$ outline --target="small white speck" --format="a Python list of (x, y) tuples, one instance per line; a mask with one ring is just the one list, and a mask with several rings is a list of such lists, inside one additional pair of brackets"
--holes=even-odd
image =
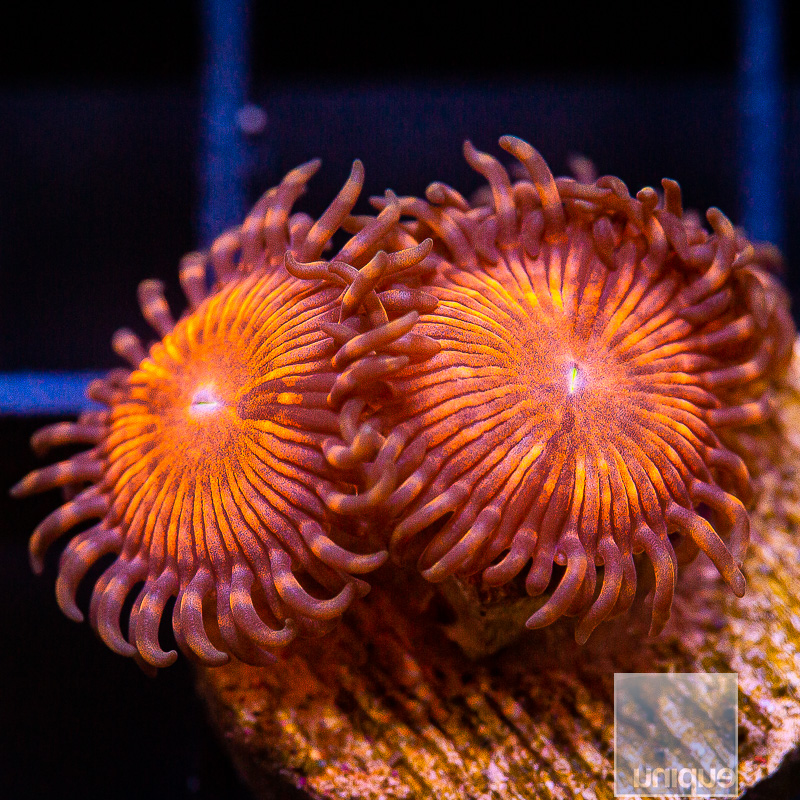
[(580, 371), (576, 364), (569, 369), (568, 376), (568, 390), (569, 394), (574, 394), (582, 383)]
[(202, 387), (196, 391), (191, 400), (190, 409), (192, 413), (205, 415), (206, 414), (215, 412), (222, 404), (219, 398), (211, 387)]

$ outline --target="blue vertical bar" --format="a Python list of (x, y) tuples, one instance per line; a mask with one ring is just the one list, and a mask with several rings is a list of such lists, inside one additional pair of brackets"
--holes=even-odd
[(784, 246), (784, 218), (781, 163), (784, 119), (781, 53), (782, 49), (780, 24), (781, 16), (780, 0), (740, 0), (741, 43), (739, 77), (739, 110), (741, 122), (741, 176), (740, 195), (742, 222), (748, 234), (755, 239), (769, 241)]
[(206, 48), (203, 81), (201, 180), (201, 202), (198, 233), (201, 247), (207, 247), (217, 235), (227, 228), (240, 223), (246, 210), (247, 146), (243, 132), (237, 122), (237, 112), (246, 105), (249, 79), (249, 51), (248, 0), (203, 0), (203, 31)]

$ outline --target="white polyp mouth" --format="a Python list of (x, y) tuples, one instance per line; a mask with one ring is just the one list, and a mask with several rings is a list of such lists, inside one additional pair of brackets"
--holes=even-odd
[(584, 376), (578, 365), (572, 363), (567, 370), (567, 378), (568, 394), (574, 394), (582, 388), (585, 380)]
[(222, 402), (215, 392), (212, 387), (201, 387), (195, 393), (192, 398), (190, 405), (190, 411), (195, 414), (204, 415), (214, 412), (222, 406)]

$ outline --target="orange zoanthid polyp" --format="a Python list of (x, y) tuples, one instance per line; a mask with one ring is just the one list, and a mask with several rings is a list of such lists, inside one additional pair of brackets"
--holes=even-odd
[[(423, 576), (435, 583), (456, 574), (493, 588), (519, 579), (529, 595), (550, 594), (527, 624), (539, 628), (566, 614), (580, 617), (576, 635), (583, 641), (601, 621), (628, 608), (636, 595), (638, 554), (645, 554), (655, 572), (651, 631), (659, 631), (668, 619), (679, 565), (705, 551), (737, 596), (746, 590), (741, 566), (749, 537), (749, 519), (744, 504), (751, 487), (737, 431), (765, 421), (770, 414), (769, 381), (786, 365), (795, 335), (786, 294), (773, 275), (774, 252), (749, 242), (717, 209), (708, 210), (709, 231), (683, 206), (677, 183), (664, 180), (662, 194), (645, 188), (633, 198), (617, 177), (554, 178), (539, 154), (519, 138), (503, 137), (500, 144), (518, 160), (513, 176), (494, 158), (465, 144), (467, 162), (487, 179), (489, 189), (472, 204), (450, 187), (432, 183), (425, 198), (400, 198), (409, 235), (432, 237), (435, 268), (427, 288), (440, 302), (413, 329), (441, 344), (440, 352), (418, 367), (407, 367), (391, 379), (397, 399), (378, 415), (383, 432), (404, 429), (409, 448), (422, 447), (427, 454), (414, 469), (407, 470), (385, 504), (384, 515), (392, 520), (389, 550), (399, 562), (416, 559)], [(567, 567), (551, 588), (554, 563)]]
[[(31, 564), (40, 572), (46, 551), (55, 540), (77, 527), (61, 556), (56, 591), (63, 612), (76, 621), (84, 617), (75, 600), (78, 585), (102, 555), (115, 557), (95, 584), (89, 610), (90, 622), (110, 648), (152, 667), (168, 666), (178, 654), (162, 647), (158, 627), (173, 597), (172, 627), (178, 648), (207, 666), (225, 663), (231, 654), (249, 663), (265, 663), (298, 635), (322, 634), (369, 585), (356, 576), (373, 570), (385, 561), (385, 551), (372, 552), (351, 516), (384, 498), (393, 485), (373, 478), (372, 461), (389, 464), (397, 444), (361, 427), (358, 392), (380, 392), (383, 380), (414, 358), (425, 359), (432, 349), (423, 336), (408, 344), (398, 340), (433, 299), (421, 292), (400, 294), (384, 289), (398, 273), (414, 274), (431, 243), (388, 255), (379, 248), (382, 238), (400, 217), (397, 204), (364, 224), (329, 261), (318, 260), (357, 202), (364, 171), (357, 161), (346, 184), (317, 222), (290, 209), (319, 165), (313, 161), (290, 172), (279, 185), (265, 194), (242, 224), (218, 237), (208, 253), (192, 253), (182, 261), (180, 276), (189, 307), (180, 320), (173, 319), (159, 281), (144, 281), (138, 290), (142, 313), (161, 338), (147, 349), (132, 331), (117, 331), (112, 346), (130, 364), (91, 386), (88, 394), (104, 408), (38, 431), (31, 442), (39, 453), (66, 444), (89, 444), (89, 450), (29, 474), (11, 491), (20, 496), (62, 486), (69, 499), (38, 526), (30, 540)], [(129, 597), (132, 604), (126, 632), (120, 615)]]

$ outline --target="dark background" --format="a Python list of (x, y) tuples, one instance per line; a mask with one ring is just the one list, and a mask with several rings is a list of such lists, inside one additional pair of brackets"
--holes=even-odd
[[(737, 76), (741, 23), (737, 2), (641, 4), (488, 4), (477, 12), (456, 8), (437, 16), (427, 7), (386, 3), (356, 12), (345, 4), (317, 7), (254, 2), (250, 19), (253, 63), (250, 98), (267, 112), (265, 133), (250, 141), (250, 201), (299, 163), (320, 155), (325, 161), (299, 208), (319, 214), (346, 177), (355, 156), (365, 161), (367, 196), (391, 188), (402, 194), (419, 194), (435, 178), (468, 193), (481, 183), (460, 157), (464, 138), (497, 155), (497, 137), (512, 132), (537, 146), (556, 173), (564, 173), (569, 153), (589, 155), (603, 173), (618, 174), (634, 191), (668, 176), (680, 181), (687, 207), (718, 206), (736, 222), (744, 209), (739, 186), (741, 132), (737, 114)], [(0, 371), (105, 369), (116, 364), (108, 339), (122, 324), (146, 334), (135, 301), (136, 284), (145, 277), (163, 277), (178, 310), (177, 262), (200, 237), (203, 19), (198, 2), (100, 4), (92, 12), (76, 4), (20, 4), (0, 28)], [(0, 426), (0, 797), (244, 797), (202, 715), (184, 661), (151, 681), (96, 640), (87, 625), (78, 626), (62, 617), (52, 598), (57, 556), (52, 553), (43, 579), (30, 575), (25, 552), (28, 534), (59, 498), (9, 503), (4, 490), (36, 463), (26, 449), (29, 434), (46, 420), (5, 417)], [(782, 11), (785, 145), (782, 158), (787, 283), (795, 296), (800, 289), (800, 259), (798, 153), (800, 47), (797, 4), (786, 2)]]

